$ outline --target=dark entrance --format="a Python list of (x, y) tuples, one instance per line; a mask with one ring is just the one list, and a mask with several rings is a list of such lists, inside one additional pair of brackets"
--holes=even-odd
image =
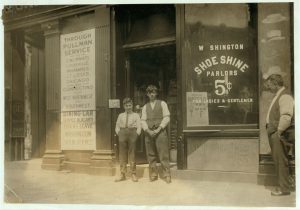
[[(141, 109), (148, 101), (146, 94), (146, 89), (149, 84), (153, 84), (159, 87), (159, 98), (167, 102), (171, 115), (171, 121), (167, 129), (169, 137), (170, 143), (169, 142), (170, 149), (175, 146), (176, 142), (177, 128), (176, 111), (177, 113), (177, 83), (176, 74), (175, 45), (168, 45), (166, 46), (156, 47), (130, 51), (128, 56), (130, 67), (130, 79), (127, 86), (130, 90), (130, 96), (133, 98), (135, 106), (135, 111), (141, 114)], [(146, 161), (144, 137), (143, 133), (139, 139), (137, 145), (137, 161), (141, 163)]]
[[(117, 64), (116, 69), (117, 97), (121, 100), (126, 96), (133, 98), (135, 106), (135, 111), (140, 113), (143, 106), (147, 103), (146, 88), (149, 84), (156, 84), (159, 88), (159, 98), (167, 102), (171, 113), (171, 122), (167, 129), (170, 138), (170, 149), (176, 149), (177, 127), (176, 112), (177, 114), (177, 88), (176, 65), (176, 53), (175, 36), (176, 32), (175, 21), (175, 5), (121, 5), (115, 7), (116, 21), (116, 26)], [(143, 133), (137, 142), (137, 163), (146, 163), (146, 153)]]

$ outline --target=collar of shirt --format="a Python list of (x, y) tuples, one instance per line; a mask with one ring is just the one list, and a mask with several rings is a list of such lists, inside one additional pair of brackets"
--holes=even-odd
[(124, 114), (126, 114), (130, 115), (134, 113), (135, 112), (127, 113), (125, 110)]
[(157, 100), (155, 100), (152, 102), (150, 101), (151, 108), (153, 109), (155, 105)]

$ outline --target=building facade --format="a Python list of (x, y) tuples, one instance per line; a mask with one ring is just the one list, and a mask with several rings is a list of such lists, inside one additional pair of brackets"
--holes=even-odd
[[(210, 171), (221, 172), (239, 172), (259, 175), (262, 167), (269, 164), (270, 156), (265, 124), (266, 113), (273, 96), (264, 89), (262, 76), (271, 66), (280, 66), (285, 73), (285, 85), (293, 92), (294, 85), (293, 46), (293, 3), (237, 3), (236, 4), (114, 5), (16, 6), (5, 6), (2, 15), (4, 27), (5, 75), (5, 156), (7, 160), (42, 158), (42, 168), (55, 170), (68, 169), (77, 172), (111, 175), (115, 174), (118, 144), (114, 129), (117, 116), (122, 110), (121, 100), (128, 96), (133, 98), (136, 112), (140, 112), (147, 99), (145, 93), (146, 85), (153, 84), (159, 86), (159, 96), (168, 103), (171, 114), (171, 120), (168, 128), (170, 155), (171, 161), (177, 164), (178, 170)], [(137, 144), (137, 163), (146, 163), (145, 147), (142, 133)]]

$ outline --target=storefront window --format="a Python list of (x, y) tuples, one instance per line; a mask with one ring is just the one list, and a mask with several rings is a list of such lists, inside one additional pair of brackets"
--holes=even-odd
[(247, 4), (201, 4), (197, 5), (185, 5), (185, 21), (183, 51), (183, 66), (185, 74), (184, 78), (185, 91), (186, 127), (216, 126), (245, 125), (256, 125), (258, 122), (258, 102), (257, 98), (258, 90), (258, 78), (256, 46), (256, 36), (254, 26), (253, 8)]

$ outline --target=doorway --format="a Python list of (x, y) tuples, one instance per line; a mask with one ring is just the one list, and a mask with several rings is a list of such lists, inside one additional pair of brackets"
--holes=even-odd
[[(170, 149), (176, 149), (177, 129), (177, 120), (176, 116), (177, 110), (177, 87), (176, 64), (176, 51), (175, 44), (156, 47), (150, 47), (142, 49), (128, 51), (127, 60), (129, 64), (129, 75), (127, 78), (127, 87), (135, 105), (134, 110), (141, 115), (142, 108), (148, 101), (146, 94), (146, 89), (148, 85), (153, 84), (159, 88), (159, 93), (158, 98), (167, 102), (170, 113), (170, 122), (167, 128)], [(136, 159), (137, 163), (147, 163), (144, 136), (143, 131), (137, 142)]]
[[(171, 115), (171, 122), (167, 128), (167, 132), (169, 136), (169, 148), (176, 150), (177, 142), (177, 86), (176, 63), (176, 14), (174, 5), (144, 4), (146, 5), (118, 5), (114, 6), (116, 27), (115, 28), (116, 62), (116, 97), (121, 100), (127, 96), (132, 98), (135, 106), (134, 111), (141, 114), (142, 107), (148, 102), (146, 94), (146, 88), (149, 84), (153, 84), (159, 87), (159, 94), (158, 98), (167, 102)], [(143, 131), (137, 142), (136, 161), (139, 164), (147, 162)]]

